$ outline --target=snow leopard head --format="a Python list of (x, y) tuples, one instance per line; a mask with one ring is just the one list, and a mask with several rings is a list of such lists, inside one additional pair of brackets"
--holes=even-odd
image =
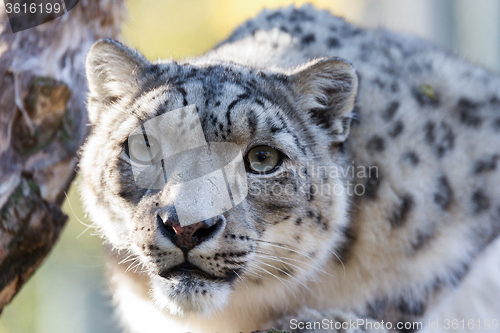
[[(112, 40), (102, 40), (95, 44), (88, 55), (86, 69), (89, 86), (88, 109), (92, 131), (83, 149), (80, 166), (82, 179), (81, 191), (87, 211), (97, 228), (114, 249), (126, 251), (150, 284), (157, 305), (173, 314), (206, 313), (223, 308), (232, 294), (243, 288), (249, 290), (264, 285), (292, 291), (319, 271), (345, 240), (346, 215), (348, 207), (342, 174), (329, 171), (341, 165), (343, 157), (342, 145), (348, 135), (357, 88), (357, 76), (350, 64), (339, 58), (315, 59), (298, 68), (265, 70), (200, 58), (181, 62), (171, 61), (151, 63), (139, 53)], [(218, 167), (208, 157), (220, 143), (231, 144), (234, 154)], [(214, 185), (213, 191), (179, 190), (187, 181)], [(165, 151), (190, 142), (200, 142), (186, 154), (166, 155)], [(229, 198), (229, 206), (213, 214), (204, 214), (223, 196)], [(191, 123), (180, 120), (174, 125), (168, 120), (173, 111), (193, 116)], [(171, 167), (187, 177), (173, 183)], [(233, 159), (243, 173), (225, 168)], [(234, 183), (246, 188), (236, 200)], [(152, 130), (147, 128), (153, 119), (160, 119)], [(150, 173), (138, 173), (145, 163)], [(218, 156), (223, 160), (227, 157), (222, 151)], [(197, 217), (187, 221), (186, 214)]]

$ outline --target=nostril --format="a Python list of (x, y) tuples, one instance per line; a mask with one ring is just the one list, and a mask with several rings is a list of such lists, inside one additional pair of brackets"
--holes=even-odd
[(206, 225), (203, 227), (195, 231), (196, 232), (192, 235), (197, 239), (198, 244), (210, 238), (221, 228), (223, 224), (223, 220), (220, 217), (215, 220), (215, 222), (212, 226)]
[(194, 232), (193, 237), (197, 239), (198, 243), (200, 243), (210, 238), (214, 232), (218, 229), (219, 223), (217, 223), (212, 226), (199, 229), (198, 230)]
[(157, 220), (160, 231), (168, 238), (172, 240), (175, 238), (176, 234), (176, 233), (173, 227), (169, 224), (163, 221), (163, 220), (158, 214), (157, 216)]

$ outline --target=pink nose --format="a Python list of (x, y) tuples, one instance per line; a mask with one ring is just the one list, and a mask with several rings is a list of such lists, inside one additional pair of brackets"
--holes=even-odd
[(158, 219), (161, 220), (164, 232), (171, 241), (179, 247), (184, 250), (189, 250), (193, 248), (200, 243), (207, 239), (212, 235), (216, 228), (217, 224), (210, 226), (205, 221), (198, 222), (185, 226), (181, 226), (179, 222), (174, 219), (168, 218), (165, 222), (159, 216)]

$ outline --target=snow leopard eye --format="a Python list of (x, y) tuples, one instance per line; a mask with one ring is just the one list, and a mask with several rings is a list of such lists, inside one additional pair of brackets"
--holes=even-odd
[(269, 173), (274, 171), (280, 164), (282, 159), (280, 153), (275, 149), (269, 146), (261, 146), (257, 146), (248, 151), (247, 157), (248, 167), (251, 172), (258, 173)]
[(160, 151), (160, 146), (158, 142), (155, 138), (150, 135), (146, 136), (142, 135), (135, 135), (129, 137), (127, 145), (128, 147), (128, 154), (130, 158), (136, 162), (141, 163), (149, 163), (155, 160), (155, 158), (159, 155)]

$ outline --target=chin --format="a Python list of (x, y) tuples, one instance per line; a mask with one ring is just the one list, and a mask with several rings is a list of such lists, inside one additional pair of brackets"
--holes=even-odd
[(177, 275), (171, 275), (167, 278), (157, 276), (152, 278), (152, 297), (156, 305), (161, 309), (172, 315), (181, 317), (189, 315), (197, 315), (207, 317), (223, 310), (228, 303), (230, 295), (232, 290), (230, 282), (219, 280), (212, 280), (201, 277), (188, 274), (181, 274)]

